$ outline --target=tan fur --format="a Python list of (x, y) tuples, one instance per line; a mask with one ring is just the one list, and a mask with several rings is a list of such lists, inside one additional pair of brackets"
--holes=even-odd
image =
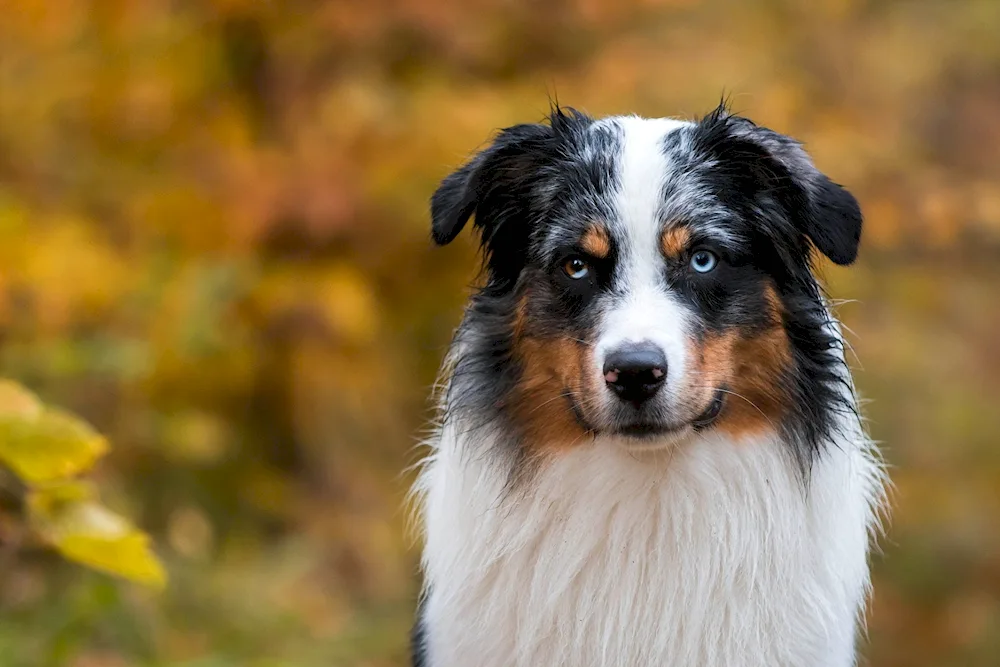
[(780, 419), (787, 397), (783, 383), (792, 360), (788, 338), (781, 321), (780, 301), (770, 285), (766, 294), (771, 311), (771, 323), (765, 330), (749, 337), (740, 336), (737, 332), (731, 331), (706, 339), (694, 357), (700, 361), (699, 386), (691, 389), (691, 393), (707, 404), (715, 388), (726, 385), (732, 393), (724, 395), (726, 403), (722, 413), (713, 426), (735, 438), (740, 438), (775, 429)]
[[(508, 406), (515, 420), (523, 430), (526, 444), (532, 447), (558, 450), (585, 441), (586, 431), (577, 420), (565, 395), (570, 392), (581, 410), (585, 410), (587, 396), (594, 394), (594, 388), (589, 386), (584, 369), (589, 348), (586, 344), (569, 338), (550, 338), (533, 335), (528, 328), (527, 304), (530, 297), (527, 293), (519, 302), (514, 325), (514, 354), (523, 369), (520, 380), (508, 402)], [(544, 453), (536, 450), (534, 454)]]
[[(589, 396), (595, 394), (595, 387), (590, 387), (584, 371), (588, 349), (586, 344), (567, 338), (549, 338), (537, 336), (530, 331), (528, 309), (530, 295), (528, 291), (519, 301), (514, 324), (514, 354), (523, 369), (521, 378), (508, 404), (512, 414), (524, 432), (525, 442), (536, 448), (560, 449), (583, 441), (586, 433), (573, 413), (567, 393), (571, 393), (578, 407), (583, 410)], [(592, 223), (580, 240), (580, 247), (592, 257), (606, 258), (611, 251), (609, 231), (601, 223)]]
[[(705, 338), (698, 349), (691, 352), (698, 366), (691, 375), (693, 385), (685, 389), (695, 415), (707, 407), (716, 389), (725, 386), (731, 393), (726, 393), (723, 411), (712, 427), (740, 439), (777, 428), (787, 397), (783, 383), (792, 360), (789, 342), (782, 323), (780, 300), (772, 287), (768, 285), (766, 295), (770, 312), (770, 324), (750, 337), (733, 330)], [(530, 331), (528, 308), (530, 293), (526, 293), (519, 301), (514, 324), (514, 354), (523, 369), (521, 378), (507, 404), (511, 414), (523, 431), (526, 444), (548, 451), (557, 451), (586, 441), (587, 432), (578, 421), (565, 394), (570, 393), (581, 412), (586, 415), (588, 399), (598, 393), (585, 370), (589, 348), (586, 343), (563, 337), (556, 338), (537, 336)]]
[(583, 236), (580, 241), (582, 249), (592, 256), (602, 259), (607, 257), (610, 252), (610, 237), (606, 228), (602, 225), (594, 223), (588, 229)]
[(661, 250), (666, 257), (675, 258), (681, 256), (687, 248), (691, 238), (690, 231), (687, 226), (681, 225), (677, 226), (670, 226), (664, 231), (660, 239)]

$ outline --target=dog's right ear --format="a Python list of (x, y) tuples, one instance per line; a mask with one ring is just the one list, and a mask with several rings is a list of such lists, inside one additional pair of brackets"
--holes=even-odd
[(445, 178), (433, 195), (431, 201), (432, 229), (432, 237), (438, 245), (445, 245), (451, 242), (463, 228), (476, 209), (477, 201), (475, 180), (478, 180), (479, 165), (483, 160), (483, 154), (479, 154), (459, 169)]
[(524, 124), (508, 128), (500, 132), (493, 144), (475, 156), (467, 163), (443, 180), (431, 199), (432, 237), (438, 245), (449, 244), (461, 231), (471, 216), (476, 213), (475, 225), (480, 230), (484, 246), (489, 246), (501, 227), (518, 220), (517, 209), (526, 205), (532, 186), (537, 182), (538, 170), (548, 161), (554, 136), (552, 128), (546, 125)]

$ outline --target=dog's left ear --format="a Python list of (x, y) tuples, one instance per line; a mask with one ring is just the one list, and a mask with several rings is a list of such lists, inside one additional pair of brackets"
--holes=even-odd
[(834, 262), (841, 265), (849, 265), (856, 259), (862, 230), (862, 216), (858, 202), (852, 194), (819, 171), (800, 144), (789, 137), (756, 125), (748, 119), (730, 114), (721, 106), (700, 123), (705, 140), (704, 147), (712, 151), (720, 161), (743, 157), (749, 170), (754, 173), (766, 191), (775, 194), (800, 232), (809, 238), (817, 249)]

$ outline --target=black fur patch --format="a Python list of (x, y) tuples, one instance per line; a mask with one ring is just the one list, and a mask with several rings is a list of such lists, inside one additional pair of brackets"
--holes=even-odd
[(416, 619), (412, 628), (411, 635), (411, 667), (430, 667), (430, 664), (426, 649), (426, 630), (424, 626), (425, 620), (424, 608), (425, 604), (424, 600), (426, 596), (426, 594), (421, 597), (416, 612)]

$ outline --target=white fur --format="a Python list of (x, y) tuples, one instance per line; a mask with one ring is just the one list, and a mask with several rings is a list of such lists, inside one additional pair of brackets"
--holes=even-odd
[(882, 471), (873, 449), (857, 425), (844, 423), (845, 435), (826, 449), (805, 482), (787, 446), (774, 437), (751, 442), (734, 442), (708, 434), (665, 453), (636, 454), (604, 440), (583, 444), (546, 462), (525, 488), (510, 493), (506, 486), (508, 471), (490, 458), (470, 457), (459, 425), (445, 425), (418, 482), (426, 537), (423, 564), (429, 595), (424, 616), (430, 667), (503, 667), (790, 666), (844, 667), (855, 664), (855, 638), (869, 582), (866, 555), (882, 492)]
[[(664, 391), (673, 405), (679, 403), (683, 398), (677, 394), (685, 385), (683, 379), (688, 365), (689, 311), (681, 306), (676, 298), (653, 282), (637, 280), (636, 284), (628, 289), (624, 298), (617, 307), (606, 312), (601, 327), (602, 332), (598, 339), (592, 359), (596, 385), (602, 385), (604, 360), (608, 354), (626, 344), (647, 341), (655, 343), (665, 353), (667, 361), (667, 374)], [(603, 397), (606, 402), (617, 400), (609, 392), (605, 392)]]
[[(619, 158), (621, 169), (613, 205), (618, 214), (615, 224), (623, 226), (621, 255), (622, 269), (616, 273), (619, 282), (618, 289), (625, 296), (616, 307), (605, 312), (593, 359), (597, 385), (602, 384), (604, 358), (607, 354), (625, 344), (646, 341), (654, 342), (664, 351), (667, 361), (665, 392), (674, 403), (681, 398), (673, 394), (685, 384), (682, 380), (687, 367), (688, 313), (668, 290), (663, 277), (665, 267), (659, 241), (663, 226), (662, 216), (664, 187), (671, 168), (661, 146), (662, 139), (670, 132), (691, 123), (669, 119), (644, 119), (636, 116), (613, 119), (620, 128), (623, 142)], [(605, 399), (615, 400), (610, 394)]]

